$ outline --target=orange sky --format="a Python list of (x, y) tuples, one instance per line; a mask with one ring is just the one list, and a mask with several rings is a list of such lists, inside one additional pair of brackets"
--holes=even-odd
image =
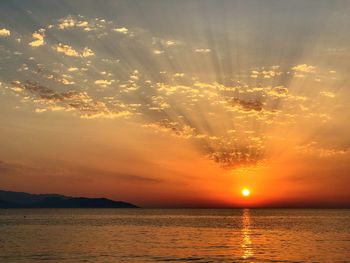
[[(350, 5), (343, 1), (319, 2), (239, 1), (188, 1), (183, 3), (152, 1), (146, 3), (108, 1), (102, 6), (93, 1), (55, 2), (35, 1), (0, 3), (0, 189), (38, 193), (57, 193), (75, 196), (100, 196), (127, 201), (146, 207), (327, 206), (349, 206), (350, 192), (346, 189), (350, 182), (349, 128), (349, 38), (348, 34)], [(252, 191), (249, 198), (242, 197), (241, 190), (246, 187)]]

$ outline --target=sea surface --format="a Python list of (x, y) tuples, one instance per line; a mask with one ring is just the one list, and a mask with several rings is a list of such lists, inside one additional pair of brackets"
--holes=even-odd
[(184, 209), (162, 210), (140, 209), (1, 209), (0, 214), (0, 262), (92, 262), (96, 263), (101, 262), (350, 262), (350, 210), (266, 209)]

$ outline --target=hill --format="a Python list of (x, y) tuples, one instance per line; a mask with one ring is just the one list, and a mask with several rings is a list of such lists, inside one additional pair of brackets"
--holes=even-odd
[(72, 197), (56, 194), (33, 194), (21, 192), (17, 192), (0, 190), (0, 208), (137, 208), (137, 206), (123, 201), (116, 201), (105, 198), (98, 198), (76, 197)]

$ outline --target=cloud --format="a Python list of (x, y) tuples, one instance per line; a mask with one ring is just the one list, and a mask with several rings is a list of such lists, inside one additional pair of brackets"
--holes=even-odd
[(288, 89), (282, 86), (277, 86), (270, 89), (271, 90), (266, 91), (266, 94), (277, 97), (286, 97), (288, 93)]
[(36, 111), (34, 112), (39, 113), (45, 112), (48, 110), (44, 108), (38, 108), (34, 110)]
[(71, 85), (76, 83), (73, 81), (71, 81), (63, 77), (61, 78), (60, 78), (55, 79), (65, 85)]
[(0, 175), (5, 176), (5, 175), (9, 175), (18, 174), (16, 173), (22, 174), (24, 170), (28, 170), (26, 168), (30, 169), (30, 170), (32, 169), (21, 164), (11, 162), (7, 162), (0, 160)]
[(350, 148), (349, 147), (337, 148), (327, 148), (320, 146), (317, 142), (313, 141), (312, 142), (294, 147), (294, 148), (298, 153), (316, 156), (323, 158), (331, 157), (333, 156), (340, 155), (344, 155), (348, 153)]
[(128, 33), (128, 29), (124, 27), (119, 27), (121, 28), (117, 28), (113, 29), (113, 31), (123, 34), (127, 34)]
[(159, 183), (163, 181), (163, 179), (157, 178), (143, 174), (131, 173), (125, 173), (118, 171), (109, 170), (98, 168), (92, 166), (80, 166), (79, 164), (75, 164), (71, 165), (66, 163), (66, 167), (62, 168), (57, 166), (49, 165), (44, 166), (38, 165), (33, 164), (29, 165), (25, 163), (4, 161), (0, 160), (0, 176), (6, 177), (7, 176), (11, 176), (11, 178), (18, 176), (18, 179), (24, 180), (28, 179), (37, 178), (38, 175), (43, 177), (42, 179), (46, 178), (50, 178), (49, 180), (57, 179), (60, 180), (68, 178), (70, 182), (75, 179), (75, 180), (79, 180), (80, 183), (83, 178), (84, 182), (89, 181), (96, 180), (95, 175), (97, 174), (101, 177), (105, 178), (109, 178), (120, 181), (136, 183), (136, 182), (140, 182), (148, 184), (154, 184)]
[[(326, 102), (331, 101), (319, 97), (323, 96), (331, 98), (337, 95), (337, 89), (332, 89), (335, 93), (323, 90), (328, 86), (317, 87), (301, 92), (287, 81), (289, 72), (283, 72), (279, 66), (252, 66), (240, 68), (238, 73), (233, 66), (229, 79), (226, 73), (229, 68), (223, 52), (222, 61), (216, 65), (201, 66), (201, 56), (214, 51), (200, 43), (184, 38), (169, 35), (165, 38), (158, 38), (145, 29), (120, 27), (115, 22), (96, 18), (86, 19), (81, 16), (68, 16), (33, 33), (33, 41), (28, 44), (34, 47), (44, 45), (45, 41), (52, 44), (44, 59), (25, 53), (25, 49), (21, 50), (22, 54), (16, 52), (16, 69), (10, 79), (15, 80), (10, 88), (2, 88), (2, 93), (7, 91), (17, 97), (21, 103), (32, 103), (32, 112), (48, 114), (52, 111), (69, 113), (84, 119), (136, 117), (130, 118), (159, 132), (189, 141), (205, 156), (226, 167), (247, 163), (257, 162), (265, 158), (263, 148), (266, 142), (265, 132), (279, 127), (298, 124), (305, 120), (327, 120), (331, 117), (311, 103), (311, 99), (319, 98)], [(292, 75), (296, 77), (316, 72), (316, 66), (301, 64), (293, 67)], [(137, 32), (134, 38), (128, 38), (121, 42), (116, 43), (117, 33), (130, 36), (130, 32)], [(102, 49), (96, 55), (87, 45), (97, 50), (112, 43), (118, 44), (118, 49)], [(55, 52), (71, 58), (85, 58), (97, 56), (93, 59), (72, 59), (61, 61)], [(312, 75), (324, 79), (331, 74), (328, 67), (325, 71), (328, 75)], [(98, 39), (102, 45), (88, 44)], [(192, 53), (196, 61), (192, 63), (188, 52)], [(85, 29), (91, 29), (95, 32), (81, 32)], [(221, 74), (226, 80), (216, 80)], [(25, 55), (29, 56), (31, 61), (24, 60)], [(255, 129), (256, 133), (248, 133)]]
[(80, 52), (76, 50), (71, 46), (65, 44), (59, 43), (58, 45), (53, 48), (57, 51), (57, 52), (62, 53), (67, 56), (76, 57), (89, 57), (94, 55), (94, 52), (90, 49), (86, 47), (85, 47), (83, 51)]
[(151, 123), (143, 125), (143, 127), (151, 128), (155, 130), (157, 132), (164, 132), (169, 133), (174, 136), (177, 137), (185, 139), (193, 138), (197, 137), (196, 136), (195, 128), (191, 127), (188, 125), (181, 125), (180, 123), (176, 122), (169, 121), (168, 119), (165, 119), (158, 122)]
[(33, 33), (32, 36), (34, 40), (28, 44), (31, 46), (34, 47), (42, 46), (44, 44), (45, 30), (46, 29), (42, 29), (38, 30), (39, 31)]
[(112, 84), (113, 82), (113, 80), (109, 81), (110, 80), (97, 80), (94, 82), (97, 86), (98, 85), (102, 87), (106, 87)]
[(75, 67), (72, 67), (68, 68), (68, 71), (71, 72), (75, 72), (79, 70), (80, 69)]
[(177, 77), (183, 77), (186, 75), (183, 73), (176, 73), (172, 76)]
[(261, 101), (257, 100), (245, 100), (237, 98), (234, 98), (232, 99), (233, 103), (236, 103), (241, 106), (244, 110), (249, 111), (253, 110), (256, 111), (261, 111), (263, 109), (263, 105)]
[(76, 25), (76, 20), (72, 17), (68, 16), (70, 17), (64, 18), (59, 20), (60, 23), (58, 25), (59, 29), (63, 29), (73, 27)]
[(6, 37), (10, 36), (11, 32), (10, 34), (10, 30), (3, 28), (4, 29), (0, 29), (0, 37)]
[(291, 69), (297, 72), (310, 73), (314, 73), (316, 68), (317, 67), (305, 64), (300, 64), (295, 66)]
[(282, 74), (283, 73), (278, 71), (279, 67), (280, 66), (272, 66), (270, 70), (265, 70), (263, 67), (260, 71), (256, 70), (252, 70), (250, 73), (250, 77), (253, 78), (258, 78), (259, 76), (265, 79), (269, 79)]
[(198, 48), (194, 50), (196, 53), (209, 53), (212, 51), (210, 49), (206, 48), (207, 49), (202, 48)]
[(82, 57), (88, 57), (93, 56), (95, 55), (93, 51), (90, 49), (86, 47), (85, 47), (81, 54)]
[(100, 111), (102, 112), (94, 113), (82, 114), (80, 117), (83, 119), (97, 119), (101, 118), (108, 119), (113, 119), (123, 117), (127, 117), (131, 115), (131, 112), (127, 111), (116, 112), (104, 111)]
[(78, 20), (75, 18), (71, 16), (68, 16), (68, 17), (60, 19), (58, 25), (57, 25), (59, 29), (63, 30), (64, 29), (76, 27), (80, 27), (85, 29), (84, 30), (87, 28), (89, 28), (89, 24), (87, 21), (83, 20)]
[(167, 46), (174, 46), (178, 44), (176, 41), (172, 40), (166, 40), (165, 43)]
[(164, 51), (162, 50), (155, 49), (157, 50), (153, 50), (153, 53), (157, 55), (160, 55), (164, 53)]
[(80, 54), (75, 50), (71, 47), (71, 46), (60, 43), (55, 48), (57, 52), (65, 54), (66, 56), (79, 57), (80, 57)]
[(330, 98), (335, 98), (336, 95), (334, 93), (327, 91), (322, 91), (319, 93), (323, 96)]
[(126, 117), (131, 115), (131, 112), (121, 109), (119, 110), (110, 108), (103, 102), (94, 100), (85, 92), (71, 91), (59, 92), (44, 86), (40, 85), (36, 82), (32, 81), (26, 81), (24, 84), (19, 81), (13, 81), (12, 84), (13, 88), (20, 89), (36, 96), (30, 100), (41, 108), (35, 112), (44, 112), (44, 109), (52, 111), (72, 111), (76, 110), (80, 112), (80, 117), (86, 119), (107, 118), (114, 119), (112, 118)]

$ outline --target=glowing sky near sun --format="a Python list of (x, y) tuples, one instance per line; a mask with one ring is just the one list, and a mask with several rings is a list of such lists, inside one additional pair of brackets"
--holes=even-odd
[[(350, 54), (350, 3), (344, 1), (78, 1), (1, 1), (0, 9), (0, 188), (32, 192), (56, 192), (71, 195), (103, 196), (130, 201), (143, 206), (218, 206), (253, 205), (342, 205), (350, 203), (350, 194), (347, 188), (350, 182), (349, 72)], [(255, 193), (248, 198), (242, 196), (241, 191), (245, 186)]]

